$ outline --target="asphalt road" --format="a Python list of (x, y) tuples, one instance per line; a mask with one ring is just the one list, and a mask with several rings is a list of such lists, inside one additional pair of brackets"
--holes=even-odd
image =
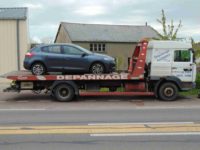
[(158, 101), (153, 97), (148, 98), (146, 97), (114, 97), (90, 98), (88, 97), (82, 98), (70, 103), (62, 103), (51, 100), (48, 95), (35, 95), (29, 92), (25, 92), (20, 94), (14, 93), (4, 93), (0, 92), (0, 149), (5, 150), (46, 150), (65, 149), (76, 150), (95, 150), (134, 150), (132, 149), (143, 150), (147, 149), (150, 150), (189, 150), (199, 150), (200, 144), (200, 100), (196, 98), (180, 98), (176, 101), (172, 102), (164, 102)]

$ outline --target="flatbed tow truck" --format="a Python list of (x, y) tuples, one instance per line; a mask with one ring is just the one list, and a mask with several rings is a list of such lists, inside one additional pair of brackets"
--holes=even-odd
[[(43, 91), (48, 93), (57, 100), (62, 102), (71, 101), (78, 96), (154, 96), (162, 100), (172, 101), (176, 99), (179, 91), (188, 90), (193, 88), (196, 74), (196, 66), (194, 60), (194, 53), (190, 45), (182, 42), (168, 41), (151, 41), (143, 40), (138, 43), (132, 56), (130, 62), (127, 72), (104, 74), (75, 74), (71, 75), (53, 74), (36, 76), (38, 75), (33, 75), (28, 71), (15, 71), (3, 75), (0, 77), (12, 80), (11, 86), (5, 89), (4, 92), (19, 92), (24, 90)], [(110, 90), (106, 92), (101, 91), (102, 88), (107, 88)], [(182, 58), (182, 53), (184, 53), (184, 58)]]

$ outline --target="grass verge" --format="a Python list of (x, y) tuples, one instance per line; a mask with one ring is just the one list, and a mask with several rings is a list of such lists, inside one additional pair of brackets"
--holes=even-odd
[(182, 96), (198, 96), (198, 95), (200, 91), (200, 89), (195, 88), (195, 89), (190, 90), (188, 91), (180, 92), (179, 94)]

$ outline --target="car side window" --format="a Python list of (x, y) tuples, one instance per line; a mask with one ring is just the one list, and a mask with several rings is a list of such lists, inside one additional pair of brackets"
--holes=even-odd
[(60, 46), (56, 46), (58, 45), (54, 46), (49, 46), (48, 49), (49, 54), (50, 53), (61, 54), (61, 50)]
[(46, 47), (42, 47), (41, 50), (43, 52), (48, 53), (49, 51), (48, 50), (48, 46), (44, 46)]
[(190, 62), (191, 56), (191, 54), (189, 50), (177, 50), (175, 51), (174, 52), (174, 62)]
[(63, 53), (67, 55), (82, 55), (84, 52), (77, 48), (70, 46), (63, 46)]
[(40, 48), (39, 47), (35, 47), (30, 50), (32, 52), (40, 52)]

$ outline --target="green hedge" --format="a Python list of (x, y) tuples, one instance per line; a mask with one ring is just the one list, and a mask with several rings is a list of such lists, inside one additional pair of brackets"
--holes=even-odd
[(200, 73), (197, 73), (196, 80), (196, 88), (199, 89), (200, 89)]

